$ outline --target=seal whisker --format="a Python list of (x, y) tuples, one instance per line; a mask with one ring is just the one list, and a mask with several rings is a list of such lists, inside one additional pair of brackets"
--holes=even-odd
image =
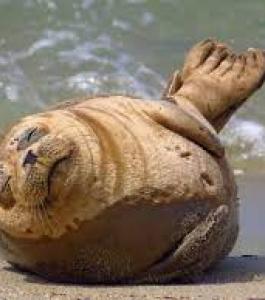
[[(44, 227), (43, 228), (44, 230), (47, 229), (48, 233), (51, 234), (53, 229), (51, 222), (48, 215), (47, 209), (45, 203), (46, 200), (41, 200), (39, 208), (41, 214), (42, 220), (43, 218)], [(46, 224), (47, 226), (46, 228), (45, 226)]]
[(30, 210), (32, 214), (33, 223), (38, 222), (39, 220), (38, 211), (37, 213), (36, 207), (32, 204), (34, 203), (30, 203)]
[(40, 201), (40, 205), (36, 206), (35, 205), (36, 216), (37, 218), (40, 222), (40, 224), (43, 230), (44, 229), (45, 231), (45, 223), (43, 219), (43, 216), (41, 206), (42, 201), (41, 203)]

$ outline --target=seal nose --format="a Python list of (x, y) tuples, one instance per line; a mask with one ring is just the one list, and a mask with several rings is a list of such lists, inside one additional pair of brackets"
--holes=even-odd
[(30, 165), (34, 165), (37, 161), (38, 156), (31, 151), (33, 150), (29, 150), (27, 154), (24, 159), (23, 163), (23, 167), (24, 167), (29, 164)]

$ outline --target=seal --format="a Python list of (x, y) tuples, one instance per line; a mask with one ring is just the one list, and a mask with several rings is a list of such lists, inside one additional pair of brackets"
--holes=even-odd
[(232, 250), (238, 231), (238, 219), (236, 187), (233, 174), (227, 162), (223, 146), (220, 142), (217, 133), (225, 124), (230, 116), (263, 82), (265, 71), (265, 56), (261, 50), (250, 50), (237, 57), (227, 46), (212, 40), (207, 40), (195, 46), (188, 55), (182, 71), (174, 73), (161, 100), (143, 100), (131, 97), (113, 96), (86, 98), (68, 102), (55, 108), (20, 119), (5, 135), (0, 146), (0, 218), (1, 246), (8, 261), (19, 268), (33, 272), (54, 281), (79, 283), (166, 282), (175, 279), (189, 280), (194, 276), (209, 268)]

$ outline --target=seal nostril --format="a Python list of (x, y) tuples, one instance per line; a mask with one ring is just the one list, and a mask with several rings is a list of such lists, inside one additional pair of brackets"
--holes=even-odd
[(38, 156), (31, 151), (33, 150), (29, 150), (27, 154), (24, 159), (23, 163), (23, 167), (25, 167), (27, 164), (34, 165), (37, 161)]

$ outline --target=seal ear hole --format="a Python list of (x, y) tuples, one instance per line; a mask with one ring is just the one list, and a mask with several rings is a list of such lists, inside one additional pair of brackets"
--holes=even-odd
[(25, 231), (25, 233), (30, 234), (34, 233), (33, 232), (30, 228), (27, 228)]
[(182, 152), (180, 153), (180, 157), (185, 158), (189, 158), (191, 156), (191, 152), (187, 151)]
[(208, 185), (211, 186), (215, 185), (214, 184), (213, 180), (211, 178), (208, 173), (204, 172), (202, 174), (201, 172), (201, 177), (203, 181), (204, 182)]

